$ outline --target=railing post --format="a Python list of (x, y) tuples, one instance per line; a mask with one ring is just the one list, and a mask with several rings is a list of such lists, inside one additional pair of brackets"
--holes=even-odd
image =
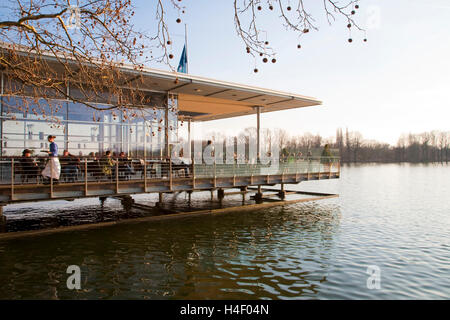
[(14, 182), (15, 178), (14, 173), (14, 158), (11, 158), (11, 200), (14, 200)]
[(119, 163), (118, 158), (116, 158), (115, 167), (116, 167), (115, 169), (116, 185), (116, 194), (120, 193), (119, 192)]
[(49, 157), (50, 165), (50, 198), (53, 198), (53, 164), (52, 157)]
[(321, 165), (321, 159), (323, 158), (319, 157), (318, 166), (318, 180), (320, 180)]
[(340, 159), (338, 159), (338, 176), (340, 179), (340, 172), (341, 168)]
[(331, 160), (329, 168), (328, 177), (328, 179), (331, 179), (331, 175), (332, 161), (334, 160), (330, 159)]
[(88, 177), (87, 162), (87, 158), (85, 158), (84, 165), (85, 184), (85, 196), (89, 195), (88, 194)]
[(233, 160), (233, 188), (236, 184), (236, 165), (237, 164), (234, 162), (238, 160)]
[(194, 164), (195, 158), (193, 154), (192, 157), (192, 181), (193, 179), (192, 184), (192, 188), (194, 191), (195, 187), (195, 162)]
[(169, 157), (169, 190), (172, 191), (172, 164), (171, 157)]
[(143, 168), (144, 172), (144, 192), (147, 192), (147, 163), (145, 157), (144, 159), (144, 170)]
[(308, 156), (308, 162), (306, 170), (307, 176), (307, 181), (311, 180), (310, 179), (310, 175), (311, 161), (312, 161), (310, 156), (309, 158)]
[(250, 162), (250, 158), (249, 161), (248, 160), (247, 165), (250, 170), (250, 185), (253, 185), (253, 168), (251, 163)]
[(216, 187), (216, 161), (214, 158), (214, 182), (213, 184), (215, 189)]

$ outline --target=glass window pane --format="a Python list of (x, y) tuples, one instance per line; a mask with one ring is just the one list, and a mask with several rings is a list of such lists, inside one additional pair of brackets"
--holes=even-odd
[(55, 142), (59, 145), (60, 149), (64, 149), (65, 141), (66, 125), (65, 121), (66, 115), (66, 102), (54, 101), (50, 103), (42, 99), (36, 102), (31, 99), (16, 97), (2, 97), (2, 132), (1, 151), (2, 155), (11, 156), (21, 156), (24, 149), (30, 149), (34, 155), (46, 155), (40, 151), (48, 149), (47, 135), (56, 135)]

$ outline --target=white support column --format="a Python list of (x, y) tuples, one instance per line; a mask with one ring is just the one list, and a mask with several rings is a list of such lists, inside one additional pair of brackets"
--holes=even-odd
[(187, 155), (185, 154), (184, 156), (186, 157), (188, 155), (192, 160), (192, 149), (191, 132), (191, 120), (189, 117), (188, 122), (188, 146)]
[(144, 139), (143, 152), (144, 154), (143, 157), (145, 163), (147, 156), (147, 146), (146, 148), (147, 142), (147, 122), (145, 118), (144, 117), (143, 126), (143, 133)]
[(165, 133), (164, 135), (165, 139), (164, 143), (165, 147), (165, 157), (168, 158), (169, 158), (170, 154), (169, 147), (169, 101), (170, 97), (171, 96), (167, 95), (167, 99), (165, 109)]
[[(67, 150), (69, 150), (69, 131), (68, 133), (69, 125), (67, 120), (65, 123), (64, 143), (66, 151)], [(69, 81), (67, 81), (66, 86), (66, 116), (67, 118), (65, 119), (68, 119), (69, 107), (70, 85)]]
[(257, 111), (257, 159), (259, 163), (260, 155), (261, 157), (260, 150), (260, 145), (261, 147), (260, 140), (261, 131), (260, 124), (260, 106), (258, 106), (256, 107)]

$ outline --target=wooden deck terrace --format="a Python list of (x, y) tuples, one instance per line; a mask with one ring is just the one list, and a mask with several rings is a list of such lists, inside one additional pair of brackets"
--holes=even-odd
[(108, 175), (99, 161), (87, 158), (79, 159), (78, 163), (69, 169), (62, 163), (62, 171), (59, 181), (54, 180), (44, 181), (40, 173), (45, 163), (45, 158), (33, 158), (33, 171), (21, 162), (21, 157), (0, 158), (0, 207), (13, 203), (58, 200), (67, 200), (80, 199), (88, 197), (121, 197), (144, 193), (162, 193), (223, 190), (229, 188), (240, 188), (244, 191), (248, 187), (271, 186), (278, 184), (289, 184), (297, 184), (303, 181), (329, 179), (335, 179), (340, 177), (340, 163), (338, 158), (333, 158), (330, 164), (320, 158), (299, 159), (288, 162), (281, 162), (276, 165), (250, 164), (208, 164), (181, 165), (166, 161), (135, 159), (130, 159), (125, 162), (114, 159)]

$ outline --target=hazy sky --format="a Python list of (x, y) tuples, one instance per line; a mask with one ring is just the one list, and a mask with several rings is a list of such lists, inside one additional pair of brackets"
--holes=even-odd
[[(323, 105), (313, 107), (262, 114), (262, 127), (283, 128), (293, 135), (301, 134), (305, 132), (318, 133), (326, 137), (334, 135), (337, 127), (361, 132), (366, 139), (373, 139), (394, 144), (402, 133), (438, 130), (450, 130), (450, 98), (450, 0), (361, 0), (358, 19), (360, 25), (367, 28), (368, 43), (363, 43), (364, 33), (353, 32), (353, 43), (347, 43), (348, 31), (345, 21), (341, 19), (329, 26), (321, 9), (321, 1), (305, 0), (315, 15), (319, 31), (310, 33), (301, 40), (302, 49), (297, 49), (298, 39), (294, 33), (286, 32), (277, 16), (266, 8), (260, 13), (261, 29), (267, 30), (267, 39), (277, 52), (277, 63), (263, 64), (258, 58), (257, 65), (260, 72), (254, 73), (255, 60), (245, 52), (245, 47), (235, 32), (232, 0), (182, 0), (186, 8), (182, 24), (175, 24), (176, 15), (170, 11), (168, 18), (172, 28), (174, 63), (176, 68), (184, 42), (184, 22), (188, 27), (189, 74), (316, 97), (323, 101)], [(228, 120), (219, 120), (206, 123), (202, 130), (227, 130), (257, 125), (255, 115)], [(153, 3), (142, 0), (136, 0), (138, 22), (140, 27), (150, 30), (155, 28)], [(161, 69), (168, 69), (163, 65), (151, 65)]]

